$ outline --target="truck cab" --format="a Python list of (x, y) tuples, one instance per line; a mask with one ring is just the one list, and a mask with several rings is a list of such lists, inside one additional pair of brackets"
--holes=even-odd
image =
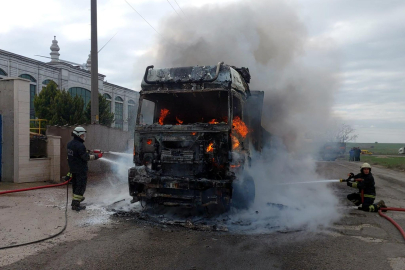
[[(147, 203), (168, 206), (196, 207), (214, 206), (226, 211), (237, 194), (234, 181), (238, 181), (243, 187), (243, 197), (247, 197), (245, 204), (254, 198), (254, 181), (243, 172), (244, 167), (249, 165), (251, 145), (257, 148), (260, 138), (252, 139), (251, 134), (255, 134), (246, 124), (258, 122), (249, 118), (245, 110), (251, 92), (249, 88), (250, 74), (247, 68), (237, 68), (221, 63), (216, 65), (183, 67), (156, 69), (152, 66), (147, 67), (142, 82), (135, 130), (133, 162), (135, 166), (129, 169), (129, 192), (133, 198), (132, 202), (143, 201)], [(253, 93), (257, 100), (262, 102), (263, 92)], [(260, 111), (261, 117), (261, 105), (252, 116)]]

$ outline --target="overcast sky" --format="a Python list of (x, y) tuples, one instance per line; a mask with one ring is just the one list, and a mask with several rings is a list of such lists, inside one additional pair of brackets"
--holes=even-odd
[[(405, 97), (403, 89), (405, 85), (405, 1), (397, 0), (356, 0), (291, 0), (287, 2), (296, 12), (306, 29), (309, 43), (313, 42), (313, 46), (306, 56), (306, 60), (310, 65), (319, 66), (335, 65), (340, 83), (339, 89), (335, 94), (333, 113), (345, 122), (355, 127), (358, 135), (357, 142), (372, 142), (405, 143)], [(1, 2), (0, 23), (0, 49), (46, 62), (45, 58), (35, 57), (36, 54), (49, 56), (51, 41), (55, 35), (59, 42), (61, 59), (79, 63), (86, 63), (90, 49), (90, 0), (58, 0), (15, 0)], [(99, 54), (99, 72), (107, 76), (105, 80), (139, 91), (141, 75), (146, 67), (139, 64), (139, 58), (156, 45), (158, 34), (123, 0), (98, 0), (98, 27), (99, 49), (115, 34), (119, 32)], [(171, 5), (165, 0), (126, 0), (158, 31), (163, 28), (162, 21), (169, 16), (182, 16), (185, 23), (193, 18), (187, 17), (187, 9), (200, 6), (202, 13), (205, 5), (226, 5), (240, 0), (197, 0), (170, 0)], [(326, 49), (333, 52), (334, 57), (329, 59), (315, 51)]]

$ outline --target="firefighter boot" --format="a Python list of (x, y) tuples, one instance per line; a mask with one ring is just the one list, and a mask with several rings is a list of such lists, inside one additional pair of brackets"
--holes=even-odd
[(71, 203), (72, 209), (72, 210), (79, 211), (86, 209), (86, 206), (80, 206), (80, 201), (78, 200), (72, 200), (72, 205)]
[[(377, 209), (386, 208), (388, 207), (386, 206), (384, 201), (382, 200), (380, 200), (377, 204)], [(387, 212), (387, 210), (382, 210), (382, 212)]]

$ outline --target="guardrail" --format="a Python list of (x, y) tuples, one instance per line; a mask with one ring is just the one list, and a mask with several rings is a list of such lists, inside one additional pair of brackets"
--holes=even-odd
[(46, 124), (47, 120), (45, 119), (30, 119), (30, 132), (41, 134), (45, 134), (46, 130)]

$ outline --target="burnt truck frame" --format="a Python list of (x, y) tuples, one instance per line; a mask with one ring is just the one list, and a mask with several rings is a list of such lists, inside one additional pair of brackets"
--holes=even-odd
[[(143, 201), (147, 203), (167, 206), (200, 207), (212, 206), (227, 212), (233, 200), (245, 207), (254, 200), (254, 181), (244, 170), (244, 166), (249, 166), (251, 150), (260, 151), (262, 146), (261, 115), (264, 91), (249, 91), (250, 74), (248, 68), (237, 68), (220, 63), (214, 66), (199, 66), (159, 69), (148, 65), (142, 82), (135, 130), (133, 159), (135, 166), (129, 169), (128, 179), (130, 196), (134, 197), (131, 202)], [(236, 120), (242, 120), (249, 129), (247, 135), (236, 130)]]

